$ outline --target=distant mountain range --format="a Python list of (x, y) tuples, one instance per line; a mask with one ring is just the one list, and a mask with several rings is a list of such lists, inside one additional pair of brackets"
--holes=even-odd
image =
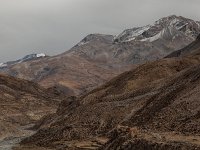
[(26, 62), (27, 61), (36, 60), (36, 59), (45, 57), (47, 56), (43, 53), (39, 53), (41, 54), (33, 54), (27, 55), (24, 57), (15, 61), (11, 61), (4, 63), (0, 63), (0, 68), (2, 68), (10, 66), (15, 65), (19, 63)]
[(1, 72), (8, 75), (0, 74), (0, 149), (31, 150), (67, 149), (72, 150), (90, 149), (109, 150), (167, 150), (199, 150), (200, 148), (200, 77), (200, 47), (199, 22), (176, 16), (169, 16), (159, 20), (152, 25), (136, 28), (126, 30), (117, 36), (110, 35), (94, 34), (89, 35), (68, 51), (56, 56), (47, 57), (43, 54), (37, 54), (29, 55), (16, 61), (6, 63), (0, 68)]
[(113, 77), (138, 65), (146, 62), (156, 60), (164, 57), (173, 52), (186, 46), (195, 40), (200, 32), (200, 22), (174, 15), (160, 19), (153, 24), (142, 27), (137, 27), (123, 31), (122, 33), (116, 36), (99, 34), (91, 34), (87, 36), (72, 48), (68, 51), (56, 56), (40, 58), (41, 59), (33, 59), (22, 61), (20, 60), (13, 63), (0, 64), (3, 68), (0, 71), (13, 76), (38, 82), (40, 84), (48, 88), (53, 86), (70, 95), (77, 95), (89, 91), (107, 81)]

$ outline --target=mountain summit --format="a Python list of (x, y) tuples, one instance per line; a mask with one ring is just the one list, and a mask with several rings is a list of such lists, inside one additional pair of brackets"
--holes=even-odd
[(122, 32), (122, 33), (115, 37), (115, 42), (120, 42), (139, 41), (147, 41), (152, 42), (160, 39), (171, 40), (175, 40), (184, 36), (184, 38), (188, 39), (189, 40), (195, 40), (198, 35), (198, 34), (200, 31), (200, 22), (185, 18), (181, 16), (177, 16), (173, 15), (171, 16), (165, 17), (160, 19), (153, 24), (142, 27), (138, 27), (130, 29), (128, 29)]

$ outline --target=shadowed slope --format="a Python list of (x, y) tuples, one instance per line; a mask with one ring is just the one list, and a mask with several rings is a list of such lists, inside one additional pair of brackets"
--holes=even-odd
[(33, 123), (38, 120), (43, 116), (49, 113), (51, 113), (55, 112), (56, 108), (57, 108), (58, 104), (62, 99), (60, 94), (55, 92), (50, 93), (45, 89), (41, 87), (37, 84), (32, 82), (11, 77), (3, 75), (0, 75), (0, 130), (0, 139), (2, 139), (8, 137), (18, 137), (22, 136), (24, 131), (22, 127), (30, 124)]
[(173, 52), (167, 56), (165, 57), (168, 58), (175, 57), (179, 57), (191, 54), (196, 54), (194, 53), (199, 54), (200, 40), (200, 35), (199, 35), (196, 40), (184, 48), (177, 51)]

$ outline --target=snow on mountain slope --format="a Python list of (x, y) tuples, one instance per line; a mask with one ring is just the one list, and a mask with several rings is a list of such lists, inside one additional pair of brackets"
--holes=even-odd
[(95, 87), (104, 83), (116, 75), (128, 70), (131, 68), (148, 61), (153, 61), (162, 58), (179, 49), (183, 48), (194, 41), (195, 37), (200, 33), (200, 26), (198, 22), (182, 17), (171, 16), (160, 19), (153, 24), (142, 27), (125, 30), (125, 31), (116, 37), (112, 35), (98, 34), (89, 34), (73, 47), (69, 50), (61, 54), (55, 56), (29, 61), (25, 60), (26, 62), (21, 63), (15, 62), (15, 65), (9, 65), (8, 67), (0, 68), (0, 72), (8, 74), (12, 76), (34, 81), (48, 88), (51, 87), (57, 87), (69, 95), (78, 95), (89, 91)]
[[(166, 39), (169, 35), (174, 37), (171, 38), (174, 39), (179, 36), (186, 36), (187, 38), (195, 40), (198, 34), (199, 32), (200, 34), (200, 22), (191, 20), (183, 17), (179, 16), (172, 15), (172, 16), (162, 18), (157, 21), (152, 25), (147, 25), (147, 26), (129, 29), (126, 30), (122, 32), (122, 33), (115, 37), (115, 42), (127, 42), (135, 40), (136, 41), (147, 41), (152, 42), (162, 38)], [(173, 33), (177, 32), (176, 33), (176, 34)]]
[(47, 56), (43, 53), (39, 53), (41, 54), (33, 54), (27, 55), (24, 57), (15, 61), (11, 61), (3, 63), (0, 63), (0, 68), (2, 68), (6, 67), (10, 65), (12, 65), (23, 62), (32, 60), (44, 57), (45, 57)]
[(124, 38), (124, 41), (127, 41), (125, 42), (135, 40), (138, 36), (142, 35), (145, 31), (150, 30), (148, 29), (152, 26), (148, 25), (147, 26), (135, 28), (125, 30), (125, 31), (120, 34), (118, 35), (120, 36), (116, 36), (118, 37), (114, 39), (116, 39), (121, 38), (119, 39)]
[(43, 57), (47, 56), (43, 53), (39, 53), (41, 54), (36, 54), (36, 57)]
[(0, 63), (0, 67), (6, 67), (7, 65), (8, 64), (2, 63)]

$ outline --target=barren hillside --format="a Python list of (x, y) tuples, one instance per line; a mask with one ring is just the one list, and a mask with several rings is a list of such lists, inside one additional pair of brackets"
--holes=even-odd
[(21, 144), (29, 147), (42, 146), (57, 149), (61, 148), (76, 149), (82, 148), (95, 149), (128, 149), (137, 148), (142, 150), (149, 149), (200, 149), (200, 137), (199, 119), (200, 103), (199, 99), (200, 75), (200, 56), (196, 53), (179, 58), (168, 58), (149, 63), (144, 64), (113, 79), (104, 85), (96, 89), (81, 97), (76, 98), (72, 97), (62, 102), (56, 114), (49, 116), (41, 123), (37, 126), (41, 129), (35, 134), (29, 138), (25, 139)]

